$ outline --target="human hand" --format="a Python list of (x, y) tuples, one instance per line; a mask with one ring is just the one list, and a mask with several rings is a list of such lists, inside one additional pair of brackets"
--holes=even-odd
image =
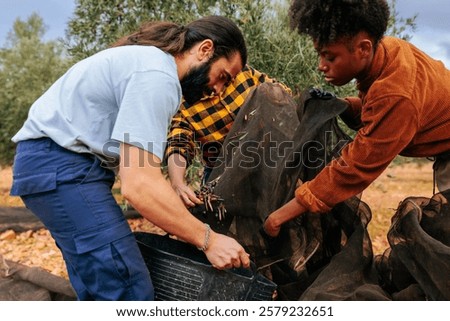
[(345, 104), (347, 107), (348, 109), (350, 106), (350, 102), (344, 98), (337, 98), (340, 102), (345, 103)]
[(195, 193), (190, 187), (183, 183), (179, 183), (177, 184), (172, 184), (172, 187), (175, 191), (180, 197), (184, 204), (188, 207), (193, 207), (200, 204), (203, 204), (202, 200), (199, 199)]
[(336, 98), (336, 95), (321, 88), (318, 88), (314, 87), (309, 90), (309, 95), (310, 93), (311, 97), (320, 99), (327, 100), (334, 98)]
[[(281, 207), (268, 215), (263, 224), (263, 232), (268, 236), (274, 238), (278, 236), (280, 232), (282, 225), (300, 215), (304, 213), (307, 210), (294, 198)], [(296, 182), (299, 187), (302, 183), (302, 181), (300, 179)]]
[(212, 265), (214, 267), (220, 270), (232, 268), (237, 268), (241, 267), (248, 268), (250, 267), (250, 260), (249, 255), (239, 243), (234, 239), (224, 235), (211, 231), (209, 245), (207, 249), (204, 252)]
[(273, 238), (277, 237), (280, 232), (281, 226), (275, 223), (274, 217), (271, 215), (269, 215), (263, 224), (263, 232), (268, 236)]

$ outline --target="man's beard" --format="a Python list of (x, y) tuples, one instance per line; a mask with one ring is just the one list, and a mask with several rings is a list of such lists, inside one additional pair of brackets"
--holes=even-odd
[(211, 68), (212, 62), (208, 61), (201, 65), (193, 68), (189, 70), (187, 74), (182, 78), (180, 82), (182, 89), (183, 96), (186, 102), (191, 105), (198, 101), (206, 95), (210, 95), (213, 91), (212, 89), (208, 87), (209, 79), (209, 73)]

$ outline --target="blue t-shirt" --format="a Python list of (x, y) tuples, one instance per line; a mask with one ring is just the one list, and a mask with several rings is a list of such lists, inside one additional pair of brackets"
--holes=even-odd
[(23, 126), (12, 139), (13, 142), (44, 137), (49, 137), (61, 146), (78, 153), (92, 153), (116, 167), (119, 161), (119, 146), (121, 141), (143, 149), (162, 159), (167, 137), (167, 131), (172, 117), (180, 105), (182, 93), (174, 57), (155, 47), (145, 46), (123, 46), (104, 50), (77, 63), (60, 78), (31, 106), (28, 117)]

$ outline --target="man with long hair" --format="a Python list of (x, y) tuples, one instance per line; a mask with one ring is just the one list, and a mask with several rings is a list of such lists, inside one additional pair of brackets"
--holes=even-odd
[(122, 196), (144, 217), (168, 233), (196, 246), (205, 253), (212, 265), (219, 269), (249, 266), (249, 257), (243, 248), (233, 239), (217, 233), (191, 215), (161, 173), (160, 165), (163, 155), (170, 121), (180, 105), (182, 95), (189, 102), (194, 102), (206, 94), (220, 92), (225, 84), (235, 77), (246, 64), (247, 54), (244, 38), (238, 27), (229, 19), (218, 16), (208, 16), (184, 26), (169, 22), (156, 22), (145, 24), (136, 32), (119, 40), (113, 46), (77, 63), (50, 87), (32, 106), (27, 120), (12, 140), (17, 143), (11, 194), (20, 196), (28, 208), (39, 217), (51, 233), (63, 255), (71, 282), (80, 300), (150, 300), (155, 297), (149, 273), (130, 228), (111, 191), (117, 173), (120, 178)]

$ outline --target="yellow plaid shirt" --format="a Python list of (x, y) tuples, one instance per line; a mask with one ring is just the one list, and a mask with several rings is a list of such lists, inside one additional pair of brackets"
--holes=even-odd
[[(223, 142), (231, 127), (237, 114), (251, 90), (256, 86), (265, 82), (278, 82), (266, 75), (248, 66), (246, 66), (225, 89), (220, 95), (205, 98), (194, 104), (190, 105), (183, 101), (176, 115), (173, 117), (169, 133), (165, 156), (166, 158), (174, 153), (180, 153), (190, 165), (197, 152), (200, 152), (205, 165), (213, 168), (215, 159), (219, 156)], [(280, 83), (290, 94), (291, 89)]]

